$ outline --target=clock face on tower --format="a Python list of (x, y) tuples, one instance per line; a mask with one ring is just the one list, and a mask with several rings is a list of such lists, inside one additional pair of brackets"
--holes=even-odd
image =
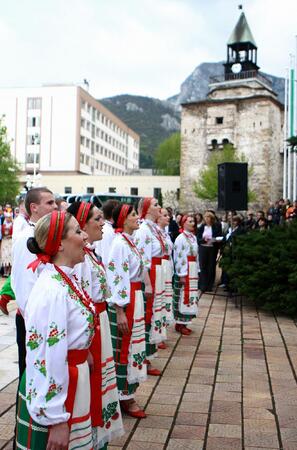
[(236, 74), (240, 73), (242, 69), (242, 65), (240, 63), (236, 63), (232, 65), (231, 69), (234, 74)]

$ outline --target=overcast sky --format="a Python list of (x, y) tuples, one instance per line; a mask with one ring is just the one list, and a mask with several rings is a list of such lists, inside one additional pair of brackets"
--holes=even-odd
[(258, 62), (262, 70), (282, 77), (288, 64), (289, 53), (295, 53), (295, 36), (297, 32), (297, 0), (168, 0), (1, 0), (0, 27), (1, 57), (0, 87), (17, 86), (36, 86), (46, 83), (78, 83), (86, 77), (90, 82), (90, 93), (98, 98), (127, 93), (155, 97), (163, 99), (178, 93), (180, 85), (201, 62), (216, 62), (224, 59), (226, 54), (226, 43), (238, 19), (240, 12), (236, 6), (241, 2), (258, 47)]

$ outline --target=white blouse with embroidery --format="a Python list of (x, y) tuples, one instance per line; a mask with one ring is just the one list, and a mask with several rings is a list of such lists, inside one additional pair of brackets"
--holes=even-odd
[[(104, 267), (100, 264), (95, 255), (86, 253), (84, 262), (76, 265), (75, 268), (75, 273), (77, 280), (77, 282), (81, 284), (82, 289), (85, 289), (88, 294), (92, 299), (95, 303), (102, 302), (106, 301), (111, 295), (110, 289), (109, 289), (107, 281), (107, 276)], [(92, 246), (88, 246), (90, 250), (92, 250)]]
[[(117, 234), (113, 242), (109, 256), (109, 261), (106, 269), (108, 278), (108, 282), (112, 295), (108, 302), (108, 303), (117, 305), (122, 307), (130, 303), (130, 282), (134, 282), (143, 281), (143, 272), (144, 264), (140, 253), (138, 249), (129, 244), (125, 238), (122, 234)], [(125, 237), (135, 245), (132, 236), (126, 234)]]
[(151, 261), (153, 257), (159, 257), (163, 256), (163, 250), (162, 246), (158, 232), (160, 232), (155, 223), (150, 220), (145, 219), (141, 224), (139, 228), (135, 233), (135, 243), (137, 247), (142, 255), (145, 268), (147, 269), (151, 269)]
[[(29, 297), (25, 312), (26, 331), (26, 402), (30, 416), (38, 423), (46, 426), (65, 422), (70, 418), (65, 409), (69, 380), (67, 358), (67, 352), (71, 349), (86, 349), (90, 346), (94, 332), (94, 325), (93, 316), (62, 278), (52, 264), (47, 264), (35, 284)], [(67, 267), (61, 267), (79, 291), (79, 288), (73, 276), (74, 270)]]
[(192, 233), (183, 231), (176, 239), (174, 245), (174, 258), (175, 272), (178, 276), (182, 277), (188, 275), (188, 265), (187, 256), (196, 256), (197, 264), (199, 264), (198, 257), (198, 246), (196, 236)]

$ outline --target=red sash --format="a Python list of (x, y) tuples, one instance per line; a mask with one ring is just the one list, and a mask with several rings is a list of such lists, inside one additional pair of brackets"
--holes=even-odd
[(188, 263), (188, 274), (186, 277), (186, 281), (184, 287), (184, 299), (183, 303), (186, 305), (190, 304), (189, 303), (190, 295), (190, 285), (189, 268), (189, 262), (195, 262), (196, 260), (196, 256), (189, 256), (187, 257)]
[(65, 403), (66, 411), (70, 413), (70, 418), (68, 422), (69, 426), (72, 422), (72, 417), (73, 411), (76, 392), (78, 379), (78, 370), (77, 365), (84, 363), (87, 360), (89, 349), (84, 349), (80, 350), (69, 350), (67, 355), (69, 376), (69, 381), (67, 397)]
[[(93, 427), (98, 426), (102, 427), (104, 424), (102, 416), (102, 350), (101, 333), (100, 326), (95, 327), (95, 334), (90, 347), (90, 351), (93, 357), (94, 364), (93, 369), (90, 375), (91, 403), (91, 411), (92, 425)], [(106, 302), (101, 302), (99, 303), (94, 303), (96, 314), (99, 316), (100, 313), (106, 310)], [(97, 322), (100, 324), (100, 321)]]
[(129, 330), (129, 334), (123, 335), (122, 338), (122, 342), (120, 358), (120, 364), (128, 364), (128, 356), (130, 343), (131, 341), (134, 318), (135, 302), (136, 298), (135, 294), (137, 290), (141, 290), (141, 282), (130, 282), (130, 303), (126, 306), (125, 311), (128, 323)]
[(156, 267), (157, 265), (161, 265), (162, 261), (162, 257), (153, 257), (151, 262), (150, 277), (152, 288), (152, 296), (146, 300), (145, 324), (151, 324), (151, 321), (153, 313), (153, 306), (155, 290), (156, 278)]
[(169, 260), (169, 255), (163, 255), (162, 259), (167, 260)]

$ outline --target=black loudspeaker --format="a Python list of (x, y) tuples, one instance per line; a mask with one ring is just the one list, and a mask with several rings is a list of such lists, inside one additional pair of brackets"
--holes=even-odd
[(247, 210), (248, 200), (248, 163), (223, 163), (218, 165), (218, 209), (225, 210)]

